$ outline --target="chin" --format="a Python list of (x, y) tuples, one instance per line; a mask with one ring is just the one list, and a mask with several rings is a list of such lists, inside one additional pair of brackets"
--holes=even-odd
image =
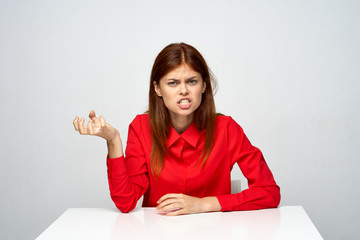
[(194, 111), (189, 109), (190, 110), (185, 110), (174, 112), (172, 112), (174, 116), (183, 117), (189, 117), (193, 115), (194, 113)]

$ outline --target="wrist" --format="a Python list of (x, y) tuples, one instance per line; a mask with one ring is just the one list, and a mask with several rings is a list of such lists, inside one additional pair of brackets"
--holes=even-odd
[(123, 156), (122, 142), (121, 141), (120, 134), (115, 135), (117, 136), (110, 138), (112, 139), (107, 140), (108, 154), (108, 158), (110, 159), (117, 158)]
[(201, 212), (208, 212), (221, 211), (222, 208), (217, 198), (218, 197), (205, 197), (203, 198), (202, 199), (202, 208)]
[(115, 130), (112, 136), (111, 137), (106, 139), (107, 143), (110, 144), (115, 145), (113, 144), (118, 144), (120, 142), (121, 144), (121, 141), (120, 134), (118, 130)]

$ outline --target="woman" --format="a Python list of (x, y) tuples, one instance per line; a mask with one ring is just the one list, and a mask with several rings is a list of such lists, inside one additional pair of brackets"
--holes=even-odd
[[(135, 208), (137, 202), (144, 194), (143, 207), (157, 207), (159, 211), (171, 215), (175, 215), (216, 211), (249, 210), (277, 207), (280, 201), (280, 191), (259, 149), (251, 145), (240, 126), (230, 117), (216, 114), (211, 83), (212, 77), (205, 61), (200, 53), (193, 47), (184, 43), (169, 44), (159, 54), (154, 63), (151, 74), (149, 94), (149, 109), (146, 114), (138, 115), (129, 126), (128, 140), (124, 157), (121, 139), (118, 131), (105, 121), (103, 117), (96, 117), (95, 112), (91, 110), (89, 123), (85, 126), (84, 119), (75, 118), (74, 125), (76, 130), (85, 135), (96, 135), (107, 140), (108, 153), (107, 162), (110, 193), (115, 205), (123, 212), (128, 212)], [(230, 194), (231, 170), (236, 162), (248, 180), (249, 188), (240, 193)]]

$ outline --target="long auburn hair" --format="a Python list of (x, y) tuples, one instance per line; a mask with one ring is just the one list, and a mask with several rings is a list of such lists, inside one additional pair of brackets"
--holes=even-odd
[(167, 137), (170, 127), (171, 122), (169, 113), (164, 103), (162, 98), (155, 93), (154, 81), (158, 85), (161, 78), (174, 69), (182, 64), (186, 64), (201, 75), (202, 79), (206, 84), (205, 92), (202, 95), (202, 100), (200, 106), (195, 110), (193, 120), (199, 131), (205, 130), (205, 142), (204, 147), (198, 162), (202, 161), (202, 167), (204, 166), (208, 158), (214, 142), (216, 113), (212, 85), (211, 83), (216, 84), (215, 80), (202, 55), (193, 46), (183, 43), (174, 43), (167, 46), (159, 53), (154, 62), (151, 73), (149, 92), (149, 109), (148, 109), (150, 124), (152, 139), (151, 162), (151, 171), (154, 177), (159, 177), (164, 164), (164, 157), (168, 150), (167, 141)]

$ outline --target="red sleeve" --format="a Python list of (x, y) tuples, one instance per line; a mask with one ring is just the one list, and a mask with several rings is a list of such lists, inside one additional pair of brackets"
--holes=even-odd
[(244, 133), (242, 128), (230, 117), (227, 128), (227, 136), (228, 148), (231, 159), (231, 164), (233, 165), (237, 162), (242, 172), (247, 179), (249, 188), (239, 193), (226, 195), (217, 196), (218, 199), (223, 211), (252, 210), (277, 207), (280, 202), (280, 189), (274, 180), (273, 176), (260, 150), (252, 145)]
[(112, 159), (107, 158), (109, 188), (111, 197), (117, 208), (122, 212), (129, 212), (135, 208), (137, 202), (146, 191), (149, 185), (149, 181), (147, 173), (147, 168), (143, 149), (139, 137), (141, 133), (141, 125), (140, 116), (137, 116), (130, 125), (129, 128), (125, 157), (121, 157)]

